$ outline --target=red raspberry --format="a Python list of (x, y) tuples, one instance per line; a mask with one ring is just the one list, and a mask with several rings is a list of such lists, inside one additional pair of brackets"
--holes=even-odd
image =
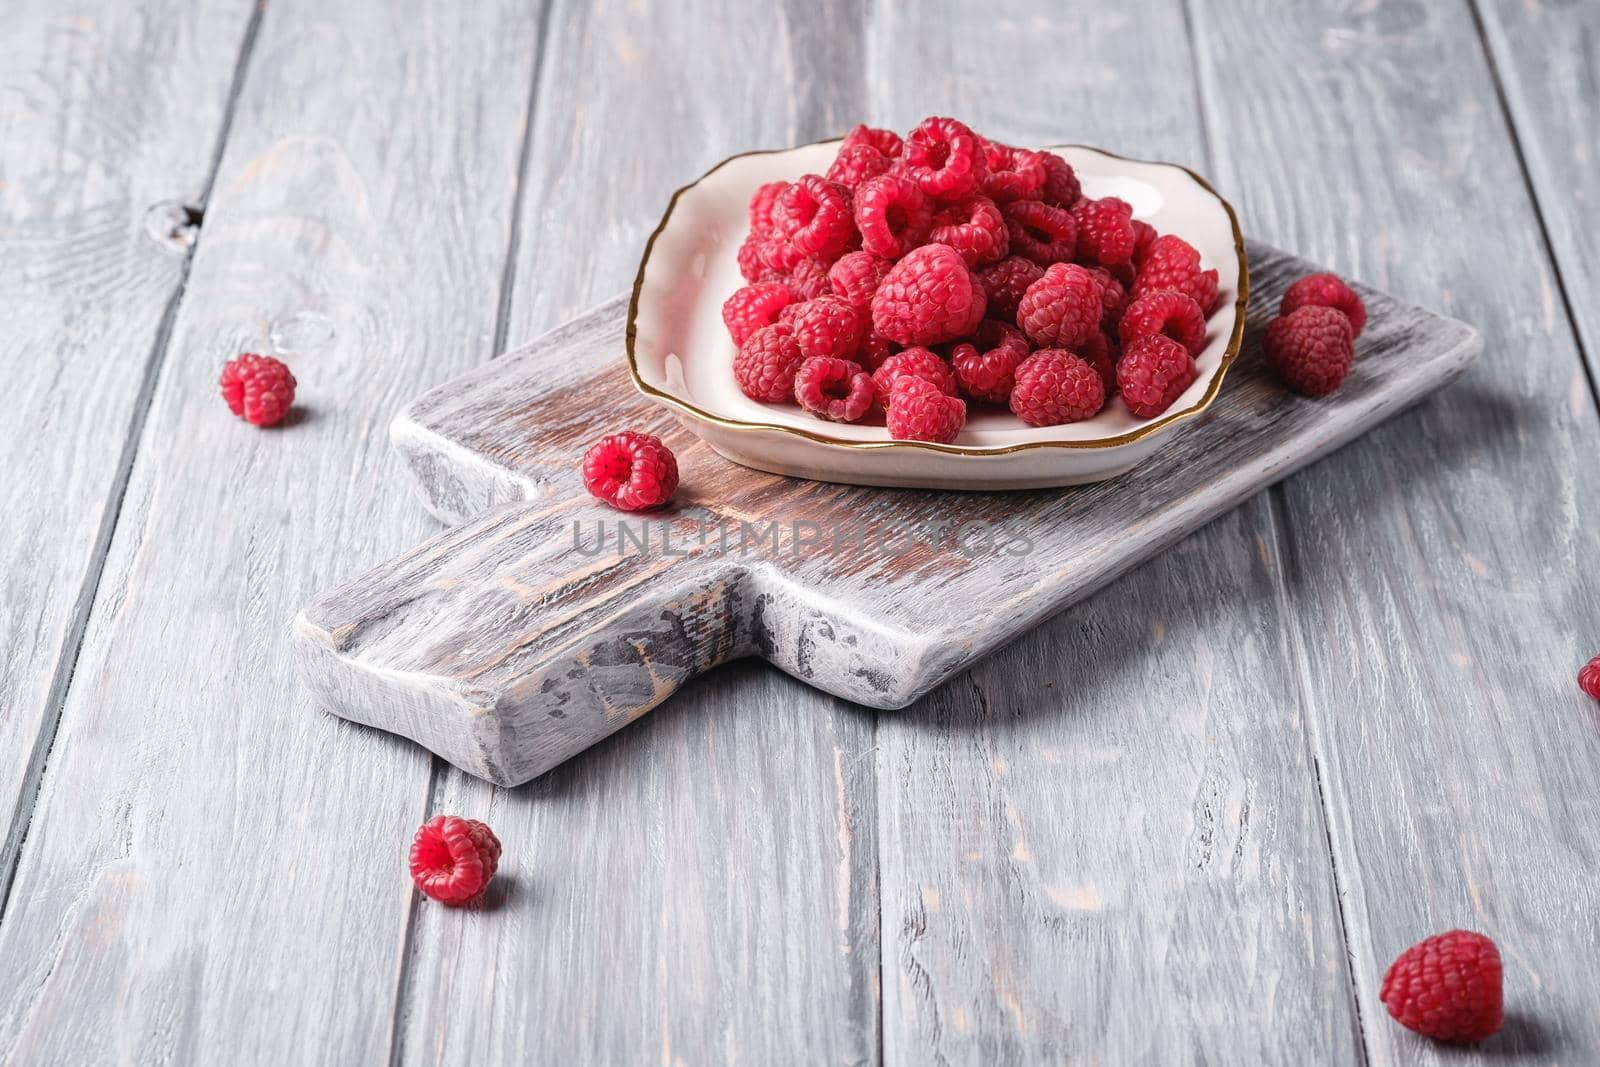
[(996, 205), (986, 197), (977, 196), (963, 202), (948, 204), (934, 214), (928, 240), (933, 243), (946, 244), (956, 249), (969, 266), (995, 261), (1005, 256), (1009, 241), (1007, 225)]
[(897, 174), (891, 173), (867, 181), (856, 190), (854, 202), (854, 220), (859, 230), (863, 249), (893, 261), (923, 243), (931, 223), (933, 209), (927, 198), (915, 183)]
[(1163, 334), (1182, 344), (1192, 356), (1200, 354), (1206, 343), (1206, 318), (1199, 305), (1187, 295), (1173, 290), (1154, 290), (1141, 295), (1130, 304), (1120, 319), (1118, 332), (1122, 345), (1127, 346), (1140, 338), (1155, 334)]
[(1123, 314), (1127, 303), (1126, 290), (1122, 282), (1106, 269), (1101, 267), (1087, 268), (1100, 287), (1103, 309), (1102, 328), (1113, 329)]
[(1070, 261), (1075, 255), (1078, 238), (1078, 227), (1070, 212), (1038, 201), (1018, 201), (1006, 205), (1002, 211), (1007, 223), (1011, 250), (1045, 267), (1053, 263)]
[(836, 297), (824, 296), (799, 304), (789, 320), (801, 353), (806, 358), (821, 356), (853, 360), (865, 339), (869, 324), (863, 311)]
[(1503, 1023), (1503, 968), (1496, 944), (1486, 936), (1471, 931), (1454, 930), (1426, 939), (1405, 950), (1387, 969), (1379, 994), (1389, 1013), (1407, 1029), (1440, 1041), (1460, 1043), (1481, 1041), (1500, 1031)]
[(1027, 342), (1020, 332), (1007, 324), (993, 320), (987, 320), (979, 326), (977, 343), (960, 343), (952, 349), (951, 361), (957, 383), (962, 393), (974, 400), (1003, 405), (1007, 403), (1014, 384), (1014, 373), (1017, 366), (1029, 353)]
[(846, 250), (854, 235), (850, 192), (844, 186), (809, 173), (778, 194), (772, 211), (776, 232), (804, 255), (820, 257), (831, 262)]
[(809, 257), (798, 262), (785, 279), (786, 284), (797, 301), (808, 301), (828, 294), (831, 290), (829, 274), (831, 268), (829, 262), (815, 257)]
[(1060, 349), (1045, 348), (1035, 352), (1020, 363), (1015, 370), (1015, 384), (1009, 399), (1010, 408), (1023, 422), (1033, 426), (1052, 426), (1091, 418), (1104, 407), (1106, 392), (1101, 377), (1091, 365), (1073, 353)]
[(1132, 262), (1135, 267), (1142, 266), (1149, 251), (1159, 235), (1153, 226), (1143, 220), (1135, 219), (1131, 222), (1135, 233), (1135, 246)]
[(1269, 323), (1265, 337), (1265, 350), (1269, 362), (1291, 388), (1307, 396), (1321, 396), (1332, 392), (1343, 383), (1353, 360), (1353, 329), (1347, 317), (1341, 312), (1329, 307), (1305, 306), (1289, 315), (1277, 317)]
[(837, 183), (853, 191), (866, 181), (886, 173), (893, 164), (892, 160), (870, 145), (859, 143), (852, 145), (842, 146), (825, 176), (827, 180)]
[(811, 357), (802, 362), (795, 376), (795, 397), (803, 408), (828, 421), (856, 422), (869, 411), (875, 400), (874, 380), (856, 363), (848, 360), (828, 357)]
[(1200, 270), (1200, 253), (1180, 237), (1169, 234), (1156, 238), (1150, 246), (1139, 269), (1132, 290), (1134, 296), (1157, 289), (1172, 289), (1189, 295), (1208, 315), (1216, 301), (1218, 286), (1217, 270)]
[(873, 294), (893, 266), (893, 262), (866, 251), (858, 251), (846, 254), (830, 268), (828, 276), (832, 291), (847, 302), (858, 307), (869, 308)]
[(774, 228), (773, 208), (778, 198), (791, 184), (784, 181), (774, 181), (759, 186), (751, 196), (748, 211), (751, 235), (769, 235)]
[(657, 436), (633, 431), (625, 431), (603, 438), (588, 450), (583, 457), (582, 470), (585, 486), (591, 495), (624, 511), (648, 510), (665, 504), (676, 490), (680, 478), (675, 457)]
[(1597, 655), (1585, 664), (1578, 673), (1578, 683), (1581, 690), (1593, 699), (1600, 700), (1600, 655)]
[(293, 402), (297, 382), (287, 366), (274, 357), (245, 353), (225, 364), (219, 380), (222, 395), (232, 412), (259, 427), (275, 426), (283, 420)]
[(957, 338), (971, 331), (982, 318), (986, 304), (985, 290), (957, 251), (944, 244), (929, 244), (913, 250), (896, 263), (875, 293), (871, 305), (874, 329), (888, 339), (906, 345), (927, 345)]
[(898, 159), (903, 151), (903, 143), (900, 137), (892, 131), (859, 124), (846, 134), (842, 141), (841, 150), (859, 144), (871, 147), (890, 160)]
[(876, 332), (870, 332), (859, 354), (858, 362), (869, 372), (875, 372), (892, 355), (897, 351), (897, 346)]
[(1364, 328), (1367, 318), (1366, 310), (1360, 297), (1336, 275), (1329, 273), (1319, 273), (1302, 277), (1289, 286), (1280, 303), (1280, 315), (1288, 315), (1305, 306), (1320, 306), (1331, 307), (1344, 313), (1351, 323), (1353, 335), (1358, 337)]
[(1108, 399), (1119, 391), (1116, 378), (1117, 360), (1111, 340), (1103, 330), (1097, 330), (1086, 342), (1075, 350), (1075, 354), (1091, 365), (1100, 376)]
[(779, 313), (795, 300), (787, 285), (780, 282), (766, 282), (744, 287), (734, 292), (722, 306), (722, 317), (735, 344), (740, 346), (755, 331), (776, 321)]
[(1137, 418), (1152, 418), (1164, 412), (1193, 382), (1198, 374), (1193, 358), (1181, 344), (1161, 334), (1142, 337), (1127, 347), (1117, 365), (1117, 383), (1125, 403)]
[(786, 323), (780, 322), (757, 330), (740, 347), (733, 364), (734, 375), (742, 391), (752, 399), (768, 402), (784, 402), (792, 396), (794, 374), (803, 358), (792, 328)]
[(1099, 329), (1103, 313), (1103, 303), (1099, 284), (1086, 268), (1075, 264), (1058, 263), (1050, 267), (1025, 293), (1018, 307), (1017, 324), (1035, 344), (1044, 347), (1077, 347)]
[(948, 395), (955, 395), (957, 391), (956, 377), (950, 366), (936, 354), (926, 348), (912, 347), (887, 357), (872, 374), (875, 387), (875, 397), (879, 404), (887, 408), (893, 386), (902, 378), (911, 377), (929, 382)]
[(439, 815), (429, 820), (419, 828), (410, 847), (409, 868), (413, 882), (425, 895), (448, 906), (463, 906), (482, 893), (495, 873), (501, 853), (501, 845), (495, 834), (483, 822), (453, 816)]
[(1072, 215), (1078, 227), (1077, 255), (1079, 259), (1105, 266), (1113, 266), (1131, 262), (1136, 244), (1136, 236), (1132, 223), (1132, 206), (1115, 196), (1096, 200), (1081, 200), (1072, 209)]
[(951, 118), (929, 117), (917, 126), (906, 139), (902, 155), (904, 174), (919, 186), (926, 195), (944, 200), (958, 200), (979, 192), (986, 174), (986, 160), (983, 140), (963, 123)]
[(897, 440), (916, 440), (948, 444), (955, 440), (966, 420), (966, 406), (964, 401), (946, 394), (933, 385), (919, 379), (909, 378), (896, 383), (886, 413), (886, 424), (890, 437)]
[(1044, 268), (1022, 256), (1013, 255), (982, 268), (978, 272), (986, 292), (989, 314), (1014, 319), (1016, 315), (1019, 302), (1029, 286), (1043, 276)]
[(1047, 176), (1046, 164), (1042, 155), (1037, 152), (1013, 147), (990, 141), (985, 148), (986, 172), (982, 187), (983, 193), (997, 204), (1020, 200), (1035, 200), (1040, 198)]
[(1040, 152), (1046, 175), (1040, 199), (1048, 205), (1069, 209), (1082, 197), (1081, 186), (1072, 167), (1060, 156), (1050, 152)]

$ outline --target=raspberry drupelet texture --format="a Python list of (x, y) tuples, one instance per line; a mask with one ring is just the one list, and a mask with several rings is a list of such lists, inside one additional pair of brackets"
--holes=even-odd
[(859, 231), (863, 249), (886, 259), (895, 260), (923, 243), (931, 225), (933, 206), (917, 184), (902, 176), (891, 172), (865, 182), (856, 190), (854, 200), (854, 221)]
[(1152, 418), (1165, 412), (1177, 398), (1197, 377), (1198, 372), (1193, 358), (1181, 344), (1161, 334), (1142, 337), (1125, 348), (1117, 366), (1118, 389), (1130, 411), (1138, 418)]
[(1344, 380), (1354, 359), (1353, 330), (1347, 317), (1340, 311), (1329, 307), (1305, 306), (1288, 315), (1272, 319), (1267, 328), (1264, 347), (1269, 362), (1286, 383), (1294, 390), (1308, 396), (1323, 396), (1336, 390)]
[(963, 123), (948, 117), (930, 117), (917, 126), (906, 138), (901, 156), (903, 172), (927, 195), (942, 200), (958, 200), (979, 192), (987, 172), (987, 167), (984, 141)]
[(769, 236), (774, 229), (773, 209), (778, 197), (788, 188), (790, 183), (786, 181), (774, 181), (759, 186), (752, 195), (749, 203), (748, 214), (751, 233), (758, 236)]
[(781, 282), (764, 282), (743, 287), (731, 295), (722, 307), (722, 317), (736, 346), (741, 345), (755, 331), (776, 321), (780, 312), (793, 303), (794, 298), (788, 286)]
[(778, 195), (773, 205), (772, 214), (777, 234), (805, 256), (817, 256), (830, 262), (846, 251), (854, 236), (851, 192), (839, 183), (829, 181), (818, 175), (808, 173)]
[(1143, 264), (1152, 246), (1159, 236), (1158, 231), (1150, 224), (1142, 220), (1134, 219), (1131, 223), (1135, 233), (1135, 246), (1131, 264), (1136, 268)]
[(1010, 409), (1024, 422), (1033, 426), (1050, 426), (1079, 421), (1092, 417), (1102, 409), (1106, 400), (1106, 392), (1100, 375), (1088, 362), (1066, 350), (1046, 348), (1035, 352), (1020, 363), (1015, 369), (1015, 383), (1009, 398)]
[(874, 331), (869, 333), (856, 360), (869, 372), (876, 371), (888, 358), (899, 350), (898, 346)]
[(1045, 170), (1045, 180), (1039, 198), (1048, 205), (1069, 209), (1082, 197), (1081, 186), (1073, 168), (1059, 155), (1046, 151), (1039, 153)]
[(1597, 655), (1586, 663), (1580, 670), (1577, 677), (1580, 689), (1587, 695), (1596, 700), (1600, 700), (1600, 655)]
[(1483, 1041), (1500, 1030), (1504, 1022), (1502, 961), (1495, 943), (1484, 935), (1471, 931), (1454, 930), (1426, 939), (1404, 951), (1386, 970), (1379, 996), (1391, 1016), (1410, 1030), (1440, 1041), (1460, 1043)]
[(1111, 339), (1102, 329), (1096, 332), (1085, 342), (1075, 349), (1075, 353), (1094, 368), (1101, 378), (1108, 399), (1119, 392), (1116, 377), (1117, 359)]
[(293, 402), (297, 382), (287, 366), (273, 357), (246, 352), (225, 364), (219, 379), (220, 390), (229, 408), (234, 414), (259, 427), (270, 427), (282, 422)]
[(1103, 311), (1103, 303), (1099, 284), (1084, 266), (1060, 263), (1051, 266), (1025, 293), (1018, 307), (1017, 324), (1034, 344), (1046, 348), (1072, 348), (1081, 344), (1099, 329)]
[(953, 442), (966, 422), (966, 404), (961, 399), (947, 394), (934, 385), (918, 378), (910, 377), (896, 381), (886, 411), (886, 425), (891, 439), (947, 443)]
[(1145, 255), (1132, 288), (1133, 297), (1158, 289), (1173, 289), (1191, 297), (1208, 315), (1216, 302), (1218, 287), (1218, 274), (1215, 269), (1201, 270), (1199, 252), (1180, 237), (1168, 233), (1155, 238)]
[(1017, 201), (1004, 206), (1003, 213), (1007, 226), (1011, 251), (1042, 266), (1072, 260), (1076, 253), (1079, 228), (1070, 211), (1037, 201)]
[(1037, 200), (1041, 196), (1047, 175), (1045, 160), (1040, 153), (989, 141), (985, 147), (986, 173), (982, 186), (983, 194), (998, 204), (1021, 200)]
[(898, 159), (903, 151), (903, 142), (899, 135), (890, 130), (870, 127), (865, 124), (858, 124), (842, 139), (841, 150), (858, 145), (865, 145), (873, 148), (890, 160)]
[(875, 403), (875, 389), (873, 379), (855, 362), (843, 359), (824, 357), (811, 357), (802, 362), (795, 376), (795, 397), (802, 407), (829, 421), (854, 422), (863, 417)]
[(809, 256), (795, 265), (784, 280), (797, 302), (809, 301), (831, 293), (830, 271), (832, 265), (824, 259)]
[(1127, 304), (1127, 295), (1125, 285), (1106, 268), (1092, 267), (1088, 270), (1100, 287), (1103, 309), (1102, 328), (1115, 329), (1123, 314)]
[(432, 899), (449, 906), (461, 906), (480, 896), (496, 872), (502, 847), (495, 834), (483, 822), (440, 814), (424, 823), (416, 833), (409, 852), (409, 867), (412, 880), (419, 890)]
[(914, 250), (896, 262), (874, 295), (871, 306), (873, 328), (889, 340), (905, 345), (929, 345), (958, 338), (975, 328), (987, 307), (985, 290), (957, 251), (946, 245), (928, 244)]
[(1078, 229), (1077, 257), (1081, 261), (1109, 267), (1131, 262), (1136, 244), (1136, 236), (1132, 223), (1132, 207), (1126, 202), (1114, 196), (1095, 200), (1080, 200), (1071, 210)]
[(950, 360), (960, 392), (972, 400), (999, 405), (1007, 404), (1014, 385), (1014, 372), (1019, 363), (1029, 355), (1028, 344), (1019, 331), (1005, 323), (986, 319), (975, 335), (975, 342), (963, 342), (953, 347)]
[(956, 395), (957, 389), (955, 374), (949, 365), (935, 353), (923, 347), (911, 347), (887, 357), (872, 374), (877, 402), (887, 409), (893, 387), (901, 378), (910, 377), (929, 382), (947, 395)]
[(1193, 357), (1204, 349), (1206, 341), (1206, 318), (1199, 305), (1185, 294), (1172, 290), (1154, 290), (1137, 297), (1126, 309), (1119, 321), (1118, 330), (1121, 343), (1126, 346), (1146, 336), (1162, 334), (1182, 344)]
[(1358, 337), (1364, 328), (1367, 318), (1366, 310), (1359, 296), (1336, 275), (1328, 272), (1303, 276), (1289, 286), (1280, 302), (1280, 315), (1289, 315), (1304, 306), (1320, 306), (1333, 308), (1345, 314), (1351, 324), (1354, 336)]
[(929, 242), (945, 244), (957, 250), (970, 268), (998, 260), (1007, 255), (1009, 239), (1007, 225), (998, 207), (988, 197), (976, 196), (964, 201), (946, 205), (935, 211), (928, 237)]
[(979, 269), (978, 274), (985, 289), (988, 303), (988, 314), (1014, 320), (1021, 299), (1030, 285), (1043, 276), (1044, 268), (1023, 256), (1013, 255)]
[(869, 323), (864, 311), (837, 297), (824, 296), (799, 304), (787, 320), (793, 332), (802, 356), (808, 358), (820, 356), (847, 360), (854, 359), (867, 335)]
[(735, 356), (733, 367), (735, 378), (743, 393), (755, 400), (775, 403), (787, 401), (792, 396), (794, 375), (803, 357), (792, 329), (787, 323), (779, 322), (757, 330), (748, 337)]
[(852, 191), (866, 181), (886, 173), (895, 162), (870, 145), (861, 143), (841, 147), (825, 176), (828, 180), (839, 184)]
[(595, 497), (625, 511), (642, 511), (662, 506), (671, 498), (680, 480), (675, 456), (659, 438), (653, 435), (634, 431), (624, 431), (603, 438), (589, 449), (583, 458), (582, 471), (586, 489)]
[(854, 306), (869, 308), (872, 296), (892, 267), (894, 262), (863, 250), (849, 253), (839, 259), (829, 270), (829, 281), (833, 293)]

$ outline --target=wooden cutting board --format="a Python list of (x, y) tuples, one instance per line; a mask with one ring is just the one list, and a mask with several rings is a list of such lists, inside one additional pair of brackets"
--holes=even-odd
[[(1259, 338), (1289, 281), (1320, 268), (1269, 247), (1249, 245), (1253, 297), (1243, 350), (1214, 405), (1141, 467), (1108, 482), (1067, 489), (990, 493), (873, 489), (787, 479), (738, 467), (720, 458), (632, 388), (621, 360), (626, 299), (620, 298), (420, 398), (394, 423), (393, 436), (429, 508), (453, 528), (307, 606), (294, 625), (305, 682), (330, 711), (413, 739), (470, 773), (503, 785), (524, 783), (662, 703), (690, 677), (732, 659), (756, 654), (818, 689), (880, 709), (906, 706), (992, 649), (1080, 599), (1199, 526), (1439, 388), (1460, 372), (1483, 346), (1474, 328), (1362, 287), (1370, 316), (1350, 378), (1334, 396), (1313, 401), (1287, 392), (1262, 364)], [(624, 427), (659, 433), (678, 454), (683, 480), (671, 511), (627, 517), (586, 496), (577, 464), (596, 438)]]

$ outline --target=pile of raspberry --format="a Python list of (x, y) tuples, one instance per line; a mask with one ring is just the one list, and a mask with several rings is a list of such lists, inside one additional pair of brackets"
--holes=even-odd
[(1198, 376), (1194, 358), (1206, 344), (1207, 318), (1218, 298), (1218, 276), (1180, 236), (1158, 233), (1118, 198), (1086, 199), (1072, 167), (1058, 155), (991, 142), (952, 118), (931, 117), (902, 138), (892, 132), (859, 125), (845, 137), (828, 172), (760, 186), (749, 204), (750, 232), (737, 253), (747, 283), (724, 303), (723, 318), (738, 349), (733, 372), (744, 394), (764, 403), (795, 402), (822, 419), (855, 423), (881, 411), (891, 438), (947, 443), (957, 438), (971, 404), (1006, 407), (1027, 425), (1048, 426), (1092, 418), (1119, 394), (1132, 415), (1146, 419), (1163, 413)]

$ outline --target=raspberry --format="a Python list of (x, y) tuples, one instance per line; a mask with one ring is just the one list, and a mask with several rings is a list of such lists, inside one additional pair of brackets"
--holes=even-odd
[(795, 376), (795, 397), (803, 408), (829, 421), (854, 422), (864, 416), (875, 402), (874, 380), (856, 363), (848, 360), (828, 357), (811, 357), (802, 362)]
[(794, 373), (803, 358), (792, 328), (787, 324), (780, 322), (757, 330), (740, 347), (733, 364), (734, 375), (742, 391), (753, 400), (782, 403), (792, 397)]
[(419, 890), (432, 899), (449, 906), (464, 905), (482, 893), (495, 873), (501, 853), (501, 845), (495, 834), (483, 822), (453, 816), (439, 815), (425, 822), (416, 833), (409, 852), (409, 867), (412, 880)]
[(1127, 299), (1126, 290), (1122, 282), (1106, 269), (1101, 267), (1090, 267), (1089, 272), (1095, 279), (1100, 289), (1103, 309), (1102, 328), (1113, 328), (1124, 312)]
[(965, 125), (951, 118), (929, 117), (917, 126), (906, 138), (902, 155), (904, 173), (928, 196), (946, 200), (959, 200), (979, 191), (986, 175), (986, 160), (983, 140)]
[(225, 364), (219, 382), (222, 395), (232, 412), (259, 427), (275, 426), (283, 420), (293, 402), (297, 382), (287, 366), (274, 357), (245, 353)]
[(773, 210), (776, 200), (788, 188), (790, 183), (783, 181), (774, 181), (759, 186), (751, 196), (748, 211), (751, 234), (764, 236), (770, 234), (774, 227)]
[(1117, 383), (1124, 400), (1131, 412), (1138, 418), (1152, 418), (1164, 412), (1196, 379), (1198, 372), (1193, 359), (1184, 346), (1160, 333), (1140, 338), (1125, 349), (1117, 365)]
[(1265, 350), (1269, 362), (1291, 388), (1307, 396), (1321, 396), (1332, 392), (1343, 383), (1353, 360), (1353, 329), (1349, 320), (1342, 312), (1327, 307), (1307, 306), (1270, 321), (1265, 336)]
[(903, 143), (900, 137), (892, 131), (859, 124), (846, 134), (842, 141), (841, 150), (857, 145), (865, 145), (873, 148), (890, 160), (899, 159), (903, 150)]
[(802, 356), (808, 358), (820, 356), (842, 359), (853, 359), (867, 336), (868, 324), (865, 313), (838, 297), (824, 296), (799, 304), (788, 320)]
[(1081, 186), (1072, 167), (1060, 156), (1050, 152), (1040, 152), (1045, 171), (1045, 179), (1040, 198), (1044, 202), (1052, 206), (1069, 209), (1082, 197)]
[(1150, 246), (1139, 269), (1132, 290), (1134, 296), (1157, 289), (1171, 289), (1190, 295), (1207, 315), (1216, 301), (1218, 285), (1217, 270), (1200, 270), (1200, 253), (1180, 237), (1169, 234), (1156, 238)]
[(736, 291), (723, 304), (722, 317), (735, 344), (740, 346), (755, 331), (776, 321), (779, 313), (793, 302), (794, 298), (787, 285), (780, 282), (766, 282), (744, 287)]
[(1007, 223), (1011, 250), (1045, 267), (1053, 263), (1070, 261), (1076, 253), (1079, 227), (1069, 211), (1037, 201), (1018, 201), (1006, 205), (1003, 212)]
[(776, 232), (804, 255), (816, 256), (832, 261), (845, 251), (854, 235), (850, 191), (843, 186), (813, 174), (807, 174), (777, 195), (772, 211)]
[(858, 307), (869, 308), (872, 297), (881, 282), (893, 266), (893, 262), (866, 251), (859, 251), (846, 254), (830, 268), (828, 276), (832, 291), (847, 302)]
[(1136, 236), (1132, 223), (1132, 206), (1115, 196), (1096, 200), (1081, 200), (1072, 208), (1071, 213), (1078, 227), (1077, 257), (1106, 267), (1131, 262), (1136, 244)]
[(982, 317), (986, 304), (985, 290), (957, 252), (945, 244), (929, 244), (913, 250), (895, 264), (874, 295), (871, 306), (874, 329), (890, 340), (906, 345), (927, 345), (957, 338), (971, 331)]
[(1206, 343), (1206, 322), (1204, 314), (1198, 304), (1188, 296), (1173, 290), (1155, 290), (1138, 297), (1128, 307), (1120, 319), (1118, 333), (1124, 347), (1145, 336), (1163, 334), (1181, 343), (1192, 356), (1200, 354)]
[(887, 259), (897, 259), (922, 243), (931, 224), (932, 207), (916, 183), (891, 172), (863, 183), (856, 191), (854, 202), (854, 218), (865, 250)]
[(879, 404), (887, 408), (893, 387), (901, 378), (910, 377), (930, 382), (946, 395), (956, 395), (957, 384), (954, 372), (938, 355), (925, 348), (913, 347), (887, 357), (872, 374), (875, 387), (875, 396)]
[(1158, 233), (1153, 226), (1143, 220), (1135, 219), (1131, 222), (1135, 233), (1135, 246), (1132, 261), (1135, 267), (1142, 265), (1151, 247), (1158, 237)]
[(1040, 197), (1047, 177), (1046, 163), (1040, 153), (989, 141), (985, 148), (986, 174), (982, 186), (983, 193), (997, 204), (1020, 200), (1035, 200)]
[(870, 332), (860, 351), (857, 361), (869, 372), (876, 371), (898, 349), (893, 343), (875, 332)]
[(1060, 349), (1045, 348), (1035, 352), (1020, 363), (1015, 370), (1015, 385), (1009, 397), (1010, 409), (1024, 422), (1033, 426), (1050, 426), (1079, 421), (1092, 417), (1102, 409), (1106, 400), (1106, 391), (1101, 377), (1091, 365), (1073, 353)]
[(1334, 308), (1345, 314), (1351, 323), (1353, 335), (1358, 337), (1364, 328), (1367, 317), (1366, 310), (1360, 297), (1335, 275), (1330, 272), (1304, 276), (1289, 286), (1280, 303), (1280, 314), (1288, 315), (1305, 306), (1322, 306)]
[(1117, 361), (1110, 338), (1104, 331), (1097, 330), (1087, 341), (1075, 350), (1076, 354), (1095, 369), (1101, 379), (1108, 398), (1118, 392), (1116, 376)]
[(829, 262), (813, 257), (809, 257), (796, 264), (785, 280), (788, 287), (796, 301), (809, 301), (825, 295), (831, 291), (829, 273), (831, 268)]
[(985, 197), (975, 196), (966, 201), (947, 205), (934, 214), (928, 240), (934, 243), (946, 244), (956, 249), (969, 267), (997, 260), (1005, 256), (1009, 241), (1007, 225), (995, 203)]
[(602, 438), (584, 454), (582, 469), (585, 487), (595, 497), (625, 511), (641, 511), (665, 505), (677, 488), (679, 475), (675, 457), (659, 438), (649, 434), (632, 431), (625, 431)]
[(1103, 312), (1100, 286), (1084, 267), (1073, 264), (1057, 263), (1027, 289), (1018, 307), (1017, 324), (1034, 343), (1042, 347), (1075, 347), (1087, 340), (1099, 327)]
[(980, 327), (977, 343), (960, 343), (952, 349), (951, 361), (957, 383), (962, 393), (975, 400), (1003, 405), (1007, 403), (1014, 384), (1014, 373), (1017, 366), (1029, 353), (1027, 342), (1016, 328), (994, 320), (986, 320)]
[(1578, 673), (1578, 683), (1581, 690), (1593, 699), (1600, 700), (1600, 655), (1597, 655), (1585, 664)]
[(940, 443), (952, 443), (966, 422), (966, 406), (964, 400), (945, 394), (932, 384), (913, 378), (896, 383), (886, 413), (886, 424), (890, 438), (898, 440), (916, 440)]
[(887, 172), (893, 164), (892, 160), (870, 145), (861, 143), (842, 146), (825, 176), (828, 181), (835, 182), (853, 191), (864, 182)]
[(1044, 268), (1022, 256), (1013, 255), (979, 269), (978, 273), (986, 292), (989, 314), (1015, 319), (1019, 302), (1029, 286), (1043, 276)]
[(1379, 996), (1393, 1018), (1412, 1031), (1440, 1041), (1460, 1043), (1482, 1041), (1499, 1031), (1503, 1023), (1502, 961), (1495, 943), (1484, 935), (1468, 931), (1454, 930), (1426, 939), (1407, 949), (1392, 963), (1384, 976)]

